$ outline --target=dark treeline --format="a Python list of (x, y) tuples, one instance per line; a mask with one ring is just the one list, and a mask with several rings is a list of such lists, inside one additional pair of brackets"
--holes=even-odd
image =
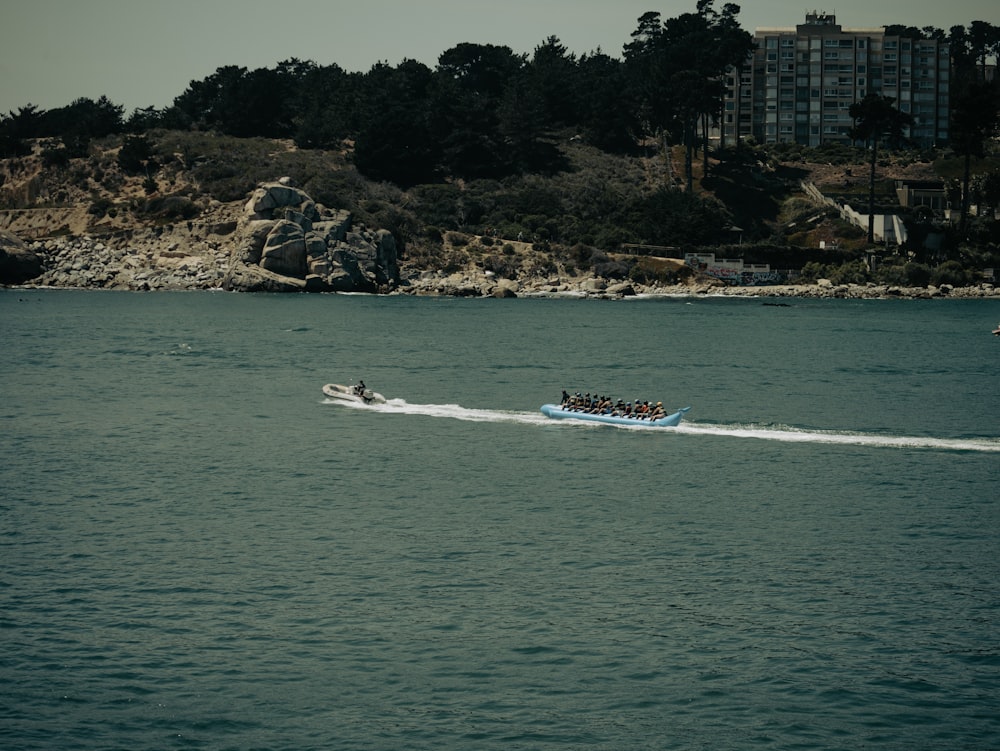
[(531, 55), (515, 54), (508, 46), (462, 43), (441, 53), (435, 69), (409, 59), (393, 67), (381, 62), (365, 73), (348, 73), (339, 66), (289, 59), (269, 68), (222, 67), (203, 80), (192, 81), (168, 108), (140, 108), (125, 119), (121, 109), (103, 97), (97, 102), (82, 98), (66, 107), (44, 112), (29, 104), (0, 121), (0, 148), (5, 155), (17, 154), (26, 138), (63, 138), (71, 157), (90, 139), (120, 132), (141, 133), (153, 128), (211, 130), (229, 135), (293, 139), (300, 148), (333, 149), (352, 139), (357, 168), (370, 178), (406, 185), (437, 181), (444, 175), (468, 179), (502, 177), (511, 174), (556, 171), (561, 165), (551, 135), (569, 128), (584, 141), (608, 152), (629, 152), (650, 136), (664, 136), (694, 148), (696, 128), (717, 117), (722, 108), (722, 73), (743, 61), (753, 48), (752, 38), (736, 22), (739, 6), (728, 3), (717, 13), (713, 0), (699, 0), (695, 11), (662, 22), (658, 13), (643, 14), (621, 60), (598, 51), (576, 56), (555, 37), (546, 38)]
[[(365, 73), (347, 72), (338, 66), (291, 59), (270, 68), (221, 67), (203, 80), (192, 81), (168, 108), (139, 108), (126, 118), (122, 108), (106, 99), (79, 99), (65, 107), (44, 111), (30, 104), (0, 118), (0, 156), (23, 154), (27, 138), (61, 138), (66, 158), (83, 154), (90, 139), (118, 133), (140, 134), (152, 129), (210, 130), (237, 137), (289, 138), (304, 149), (337, 149), (351, 139), (357, 168), (369, 178), (410, 186), (451, 177), (473, 179), (558, 171), (562, 165), (552, 136), (570, 131), (585, 142), (611, 153), (629, 153), (652, 137), (686, 146), (685, 174), (690, 189), (693, 172), (691, 163), (699, 146), (707, 156), (708, 128), (722, 112), (725, 73), (744, 64), (754, 47), (752, 37), (737, 24), (738, 5), (727, 3), (717, 11), (712, 0), (698, 0), (695, 11), (662, 21), (659, 12), (644, 13), (618, 59), (598, 51), (576, 56), (554, 36), (544, 40), (531, 55), (516, 54), (507, 46), (462, 43), (441, 53), (435, 69), (409, 59), (393, 67), (381, 62)], [(986, 60), (995, 56), (1000, 45), (1000, 28), (978, 21), (949, 30), (891, 27), (892, 32), (949, 39), (955, 60), (956, 106), (982, 111), (983, 86)], [(984, 122), (966, 113), (958, 145), (974, 156), (981, 147)]]

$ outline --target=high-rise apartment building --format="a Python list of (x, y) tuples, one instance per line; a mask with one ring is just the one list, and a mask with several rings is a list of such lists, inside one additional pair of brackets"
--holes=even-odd
[(733, 145), (737, 133), (742, 137), (752, 136), (760, 143), (793, 142), (813, 146), (829, 142), (850, 143), (849, 131), (854, 124), (849, 114), (850, 105), (871, 92), (895, 98), (895, 106), (915, 119), (908, 136), (922, 147), (946, 142), (948, 136), (950, 56), (948, 42), (886, 34), (886, 28), (850, 29), (837, 24), (835, 15), (815, 12), (806, 14), (806, 22), (793, 28), (758, 28), (754, 34), (758, 48), (742, 71), (734, 71), (729, 78), (721, 127), (724, 144)]

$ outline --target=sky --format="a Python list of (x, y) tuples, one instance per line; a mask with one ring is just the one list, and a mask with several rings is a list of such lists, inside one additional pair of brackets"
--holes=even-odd
[[(6, 114), (30, 103), (44, 110), (64, 106), (81, 96), (96, 99), (103, 95), (124, 108), (126, 116), (138, 107), (167, 107), (194, 80), (202, 80), (226, 64), (261, 69), (292, 57), (363, 73), (380, 61), (393, 66), (408, 58), (434, 67), (441, 53), (463, 42), (505, 45), (517, 53), (530, 53), (551, 35), (577, 56), (598, 50), (618, 58), (642, 14), (656, 10), (664, 19), (695, 11), (695, 0), (491, 0), (156, 0), (0, 0), (0, 113)], [(781, 0), (753, 0), (741, 3), (740, 24), (751, 33), (756, 27), (795, 26), (812, 9), (834, 14), (843, 27), (873, 27), (897, 23), (918, 27), (933, 26), (944, 29), (978, 20), (1000, 25), (1000, 5), (994, 0), (837, 0), (835, 7), (791, 4)], [(726, 0), (716, 0), (717, 11)]]

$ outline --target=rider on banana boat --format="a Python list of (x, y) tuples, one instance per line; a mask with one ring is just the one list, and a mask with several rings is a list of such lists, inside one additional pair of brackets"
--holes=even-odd
[(561, 405), (564, 410), (582, 412), (590, 414), (606, 415), (652, 421), (667, 416), (661, 401), (652, 404), (647, 400), (641, 400), (637, 399), (633, 402), (625, 402), (621, 399), (614, 401), (611, 397), (588, 392), (584, 394), (577, 392), (573, 395), (568, 394), (564, 389)]

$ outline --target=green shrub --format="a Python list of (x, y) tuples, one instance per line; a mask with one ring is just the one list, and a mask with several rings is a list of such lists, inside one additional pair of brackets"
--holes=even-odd
[(931, 283), (938, 286), (946, 284), (954, 286), (967, 286), (971, 280), (971, 274), (957, 261), (951, 260), (940, 265), (932, 271), (930, 279)]
[(64, 167), (69, 164), (70, 156), (68, 150), (62, 147), (47, 147), (42, 150), (41, 155), (42, 161), (44, 166), (49, 168), (54, 167)]
[(189, 198), (185, 196), (167, 196), (149, 199), (144, 205), (144, 213), (161, 220), (190, 219), (196, 216), (199, 212), (197, 205)]
[(855, 260), (829, 269), (829, 274), (828, 278), (835, 284), (864, 284), (870, 280), (870, 273), (864, 260)]
[(99, 197), (92, 202), (88, 210), (89, 213), (97, 218), (101, 218), (108, 214), (109, 210), (113, 206), (113, 202), (109, 198), (103, 197)]
[(815, 261), (810, 261), (803, 266), (800, 273), (800, 277), (803, 281), (810, 282), (814, 282), (819, 279), (826, 277), (825, 268), (823, 264)]
[(467, 266), (470, 260), (468, 254), (463, 251), (452, 251), (443, 257), (441, 269), (446, 273), (450, 274), (461, 270)]
[(488, 256), (484, 259), (483, 266), (484, 270), (493, 272), (497, 276), (502, 278), (513, 279), (517, 278), (519, 266), (517, 260), (509, 257)]
[(144, 135), (127, 136), (118, 154), (117, 161), (122, 170), (127, 174), (136, 175), (144, 173), (148, 175), (156, 172), (159, 166), (154, 157), (153, 146)]
[(875, 281), (882, 284), (896, 286), (908, 286), (909, 282), (907, 276), (905, 266), (898, 264), (883, 264), (878, 269), (875, 275)]
[(931, 270), (927, 265), (914, 262), (908, 262), (904, 268), (904, 273), (909, 286), (921, 287), (926, 286), (930, 283), (931, 274)]

